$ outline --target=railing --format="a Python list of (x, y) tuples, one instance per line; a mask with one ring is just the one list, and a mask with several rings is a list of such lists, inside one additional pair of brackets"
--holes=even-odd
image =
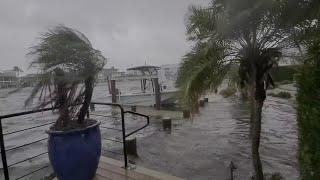
[[(4, 137), (5, 136), (25, 131), (42, 127), (54, 124), (54, 122), (47, 123), (14, 131), (4, 133), (3, 130), (2, 120), (20, 116), (33, 114), (43, 112), (52, 111), (58, 109), (56, 106), (51, 108), (45, 108), (41, 109), (22, 112), (11, 114), (0, 116), (0, 142), (1, 156), (5, 180), (10, 180), (9, 172), (9, 168), (13, 166), (33, 159), (44, 155), (49, 152), (42, 152), (38, 154), (16, 162), (12, 163), (8, 165), (7, 158), (7, 152), (11, 151), (27, 146), (47, 140), (49, 138), (43, 138), (36, 140), (32, 142), (17, 146), (7, 149), (5, 148)], [(117, 107), (120, 109), (121, 118), (121, 129), (116, 129), (114, 128), (101, 126), (100, 128), (117, 130), (122, 132), (122, 141), (119, 141), (111, 139), (103, 139), (123, 144), (123, 148), (124, 166), (126, 169), (128, 166), (128, 160), (126, 146), (126, 138), (131, 135), (143, 129), (149, 125), (149, 117), (145, 115), (131, 111), (125, 111), (123, 107), (119, 104), (109, 103), (96, 102), (92, 102), (91, 105), (97, 105)], [(146, 119), (146, 124), (141, 127), (127, 134), (125, 124), (125, 114), (131, 114), (143, 117)], [(19, 177), (16, 180), (24, 178), (32, 174), (42, 170), (50, 166), (45, 164), (45, 166), (38, 168)], [(100, 116), (114, 118), (113, 116), (109, 116), (98, 114), (91, 114), (88, 112), (86, 117), (93, 116)]]

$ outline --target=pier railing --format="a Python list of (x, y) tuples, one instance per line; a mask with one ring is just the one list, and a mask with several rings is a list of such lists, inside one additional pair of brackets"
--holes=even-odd
[[(0, 116), (0, 144), (3, 173), (5, 180), (10, 180), (9, 168), (19, 164), (47, 154), (47, 151), (43, 152), (37, 154), (19, 161), (8, 164), (7, 157), (7, 152), (8, 152), (47, 140), (49, 138), (41, 138), (31, 142), (9, 148), (5, 148), (4, 136), (10, 135), (29, 130), (40, 128), (46, 126), (53, 125), (55, 122), (46, 123), (22, 129), (7, 132), (3, 132), (3, 120), (21, 116), (24, 116), (37, 113), (51, 111), (58, 109), (58, 107), (54, 107), (50, 108), (46, 108), (34, 110), (27, 111)], [(122, 154), (124, 159), (124, 168), (128, 168), (128, 159), (126, 147), (126, 138), (134, 134), (143, 129), (149, 125), (149, 116), (144, 115), (136, 112), (130, 111), (125, 111), (123, 107), (119, 104), (98, 102), (92, 102), (91, 105), (95, 105), (116, 107), (120, 109), (121, 121), (121, 129), (117, 129), (110, 127), (100, 126), (101, 129), (110, 129), (115, 130), (121, 132), (122, 141), (120, 141), (108, 138), (103, 138), (101, 139), (123, 144), (123, 152)], [(143, 126), (128, 133), (126, 131), (125, 118), (125, 114), (131, 114), (145, 118), (146, 122)], [(25, 178), (30, 175), (49, 167), (49, 164), (26, 173), (18, 178), (15, 178), (16, 180)], [(115, 117), (102, 114), (97, 114), (88, 112), (87, 115), (88, 119), (91, 116), (99, 116), (109, 118), (115, 118)], [(119, 154), (119, 153), (108, 151), (112, 153)]]

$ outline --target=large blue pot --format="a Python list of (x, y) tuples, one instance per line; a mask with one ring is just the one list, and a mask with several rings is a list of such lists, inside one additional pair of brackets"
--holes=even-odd
[(48, 152), (50, 161), (53, 168), (59, 180), (92, 180), (95, 175), (98, 166), (101, 153), (101, 136), (99, 127), (100, 123), (96, 121), (94, 124), (84, 129), (80, 129), (68, 131), (54, 131), (50, 130), (46, 132), (49, 134), (48, 145)]

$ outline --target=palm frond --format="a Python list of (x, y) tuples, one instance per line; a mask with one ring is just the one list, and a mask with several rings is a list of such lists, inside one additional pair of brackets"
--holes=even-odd
[[(90, 83), (92, 86), (88, 86), (86, 85), (88, 78), (93, 82), (97, 75), (102, 69), (105, 63), (106, 59), (99, 50), (94, 49), (86, 36), (80, 32), (71, 28), (60, 25), (44, 33), (42, 33), (39, 44), (32, 47), (28, 55), (34, 57), (33, 61), (30, 63), (30, 67), (36, 67), (40, 68), (40, 82), (34, 89), (26, 102), (26, 106), (40, 92), (39, 107), (42, 107), (51, 104), (58, 107), (64, 107), (64, 110), (59, 112), (70, 113), (71, 116), (60, 115), (74, 120), (80, 107), (76, 106), (65, 108), (72, 104), (86, 102), (86, 104), (90, 103), (92, 94), (92, 91), (94, 82)], [(89, 95), (90, 99), (85, 97)], [(89, 94), (84, 92), (90, 92)], [(80, 109), (86, 109), (86, 107)]]
[[(276, 23), (276, 18), (279, 14), (273, 13), (278, 8), (279, 4), (276, 0), (245, 0), (241, 1), (235, 0), (213, 0), (210, 5), (206, 7), (192, 6), (189, 9), (188, 19), (186, 27), (187, 31), (188, 39), (196, 43), (191, 51), (184, 56), (179, 72), (177, 84), (182, 93), (182, 98), (189, 104), (196, 102), (198, 98), (212, 88), (218, 86), (226, 75), (233, 84), (239, 84), (241, 88), (253, 83), (255, 78), (268, 84), (273, 82), (269, 73), (270, 69), (277, 64), (281, 55), (280, 50), (284, 43), (285, 37), (284, 32), (277, 28)], [(232, 69), (232, 73), (227, 71)]]
[(198, 100), (202, 95), (209, 91), (218, 87), (221, 83), (228, 70), (230, 67), (230, 63), (225, 63), (224, 58), (223, 47), (211, 42), (202, 43), (195, 47), (192, 52), (187, 54), (183, 59), (179, 72), (177, 80), (177, 85), (180, 90), (180, 98), (183, 105), (186, 108), (193, 110), (196, 108)]

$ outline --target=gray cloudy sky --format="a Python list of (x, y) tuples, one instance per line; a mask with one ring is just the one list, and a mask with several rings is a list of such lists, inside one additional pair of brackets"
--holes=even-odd
[(59, 24), (63, 24), (76, 29), (84, 33), (90, 40), (95, 48), (100, 49), (104, 55), (109, 59), (107, 66), (115, 66), (123, 69), (133, 65), (141, 65), (145, 63), (156, 65), (172, 63), (178, 63), (183, 55), (188, 49), (190, 43), (186, 42), (184, 20), (189, 4), (206, 4), (208, 0), (53, 0), (0, 0), (0, 69), (9, 69), (16, 65), (26, 69), (28, 65), (28, 61), (25, 56), (29, 47), (35, 44), (40, 32), (44, 32), (49, 28)]

